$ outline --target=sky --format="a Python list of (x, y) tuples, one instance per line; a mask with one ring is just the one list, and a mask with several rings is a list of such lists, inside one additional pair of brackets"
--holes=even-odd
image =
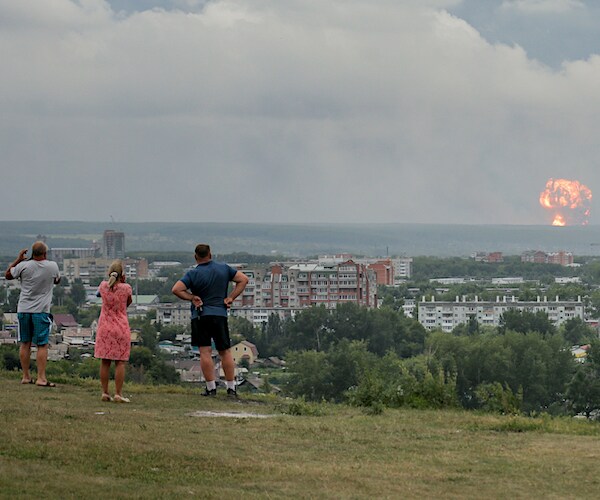
[(549, 178), (575, 179), (592, 191), (589, 224), (600, 224), (600, 139), (600, 16), (600, 2), (571, 0), (46, 0), (0, 0), (0, 119), (1, 220), (37, 220), (310, 223), (550, 224), (553, 217), (538, 202)]

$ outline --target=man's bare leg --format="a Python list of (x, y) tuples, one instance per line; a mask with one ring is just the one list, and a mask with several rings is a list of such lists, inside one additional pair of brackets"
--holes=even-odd
[(200, 364), (203, 375), (205, 380), (209, 382), (215, 381), (215, 371), (214, 364), (212, 358), (212, 347), (208, 346), (199, 346), (200, 354)]
[(232, 355), (230, 349), (223, 351), (219, 351), (219, 355), (221, 359), (221, 365), (223, 369), (226, 381), (230, 382), (234, 381), (235, 377), (235, 363)]
[(31, 382), (30, 367), (31, 346), (31, 342), (22, 342), (20, 345), (19, 353), (22, 370), (23, 373), (21, 383), (26, 384)]
[(37, 378), (36, 384), (44, 386), (49, 384), (46, 377), (46, 370), (48, 351), (48, 344), (43, 345), (37, 345), (37, 352), (36, 356), (37, 370), (38, 377)]

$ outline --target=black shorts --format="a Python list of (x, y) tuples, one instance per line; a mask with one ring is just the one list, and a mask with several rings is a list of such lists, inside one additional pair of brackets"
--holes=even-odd
[(191, 345), (195, 347), (206, 347), (210, 346), (213, 339), (217, 351), (223, 351), (229, 349), (231, 346), (228, 327), (227, 317), (223, 316), (212, 316), (201, 316), (192, 320), (191, 325), (192, 334), (191, 337)]

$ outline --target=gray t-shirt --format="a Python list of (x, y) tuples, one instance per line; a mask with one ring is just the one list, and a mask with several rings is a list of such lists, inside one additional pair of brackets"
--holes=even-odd
[(9, 270), (14, 279), (19, 279), (21, 283), (21, 290), (17, 310), (18, 313), (49, 313), (52, 301), (52, 293), (55, 280), (61, 276), (56, 262), (48, 260), (32, 260), (34, 259), (21, 262)]

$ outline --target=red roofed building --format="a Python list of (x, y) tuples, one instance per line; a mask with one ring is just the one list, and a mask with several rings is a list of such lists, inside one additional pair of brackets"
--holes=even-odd
[(54, 314), (53, 319), (55, 327), (58, 331), (68, 328), (75, 327), (75, 328), (79, 326), (73, 315), (69, 314)]

